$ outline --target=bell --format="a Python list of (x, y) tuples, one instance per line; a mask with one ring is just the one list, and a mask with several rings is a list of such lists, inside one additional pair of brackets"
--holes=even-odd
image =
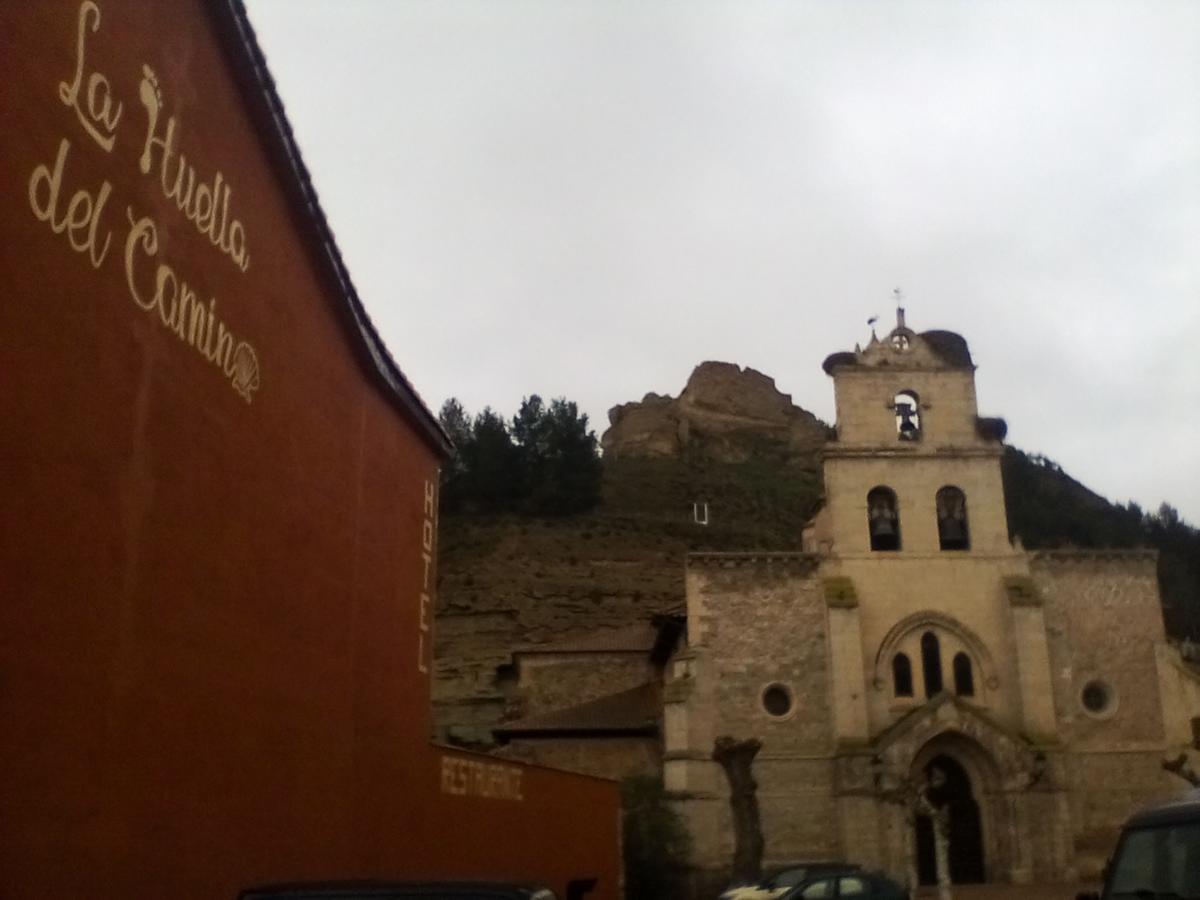
[(895, 535), (895, 529), (894, 524), (891, 518), (885, 514), (874, 517), (871, 522), (871, 534), (876, 537), (889, 537)]
[(912, 420), (906, 416), (902, 420), (899, 429), (900, 438), (903, 440), (915, 440), (918, 436), (919, 430)]
[(961, 521), (955, 518), (943, 518), (940, 523), (943, 540), (960, 541), (965, 538), (965, 530)]
[(959, 518), (944, 518), (939, 521), (939, 538), (942, 549), (966, 549), (968, 545), (967, 535), (965, 525)]

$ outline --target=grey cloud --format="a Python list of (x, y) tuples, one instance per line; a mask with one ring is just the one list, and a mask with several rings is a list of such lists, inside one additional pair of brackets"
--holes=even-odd
[(311, 2), (252, 0), (250, 9), (316, 182), (361, 292), (393, 352), (433, 406), (452, 393), (476, 410), (487, 403), (508, 411), (529, 391), (575, 398), (602, 429), (607, 407), (651, 391), (676, 392), (699, 360), (722, 357), (769, 372), (798, 402), (831, 420), (831, 389), (818, 364), (827, 353), (866, 339), (868, 315), (891, 316), (890, 289), (904, 286), (913, 324), (963, 332), (978, 359), (981, 409), (1008, 417), (1013, 444), (1051, 455), (1092, 488), (1116, 500), (1169, 501), (1200, 523), (1200, 480), (1192, 461), (1200, 434), (1200, 362), (1191, 345), (1200, 323), (1200, 119), (1193, 94), (1200, 79), (1200, 5), (1186, 2), (913, 2), (807, 3)]

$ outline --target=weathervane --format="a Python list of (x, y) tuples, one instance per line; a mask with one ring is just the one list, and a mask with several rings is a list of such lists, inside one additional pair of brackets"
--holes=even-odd
[(909, 336), (906, 332), (905, 311), (902, 305), (903, 295), (900, 288), (896, 287), (892, 291), (896, 306), (896, 328), (891, 337), (891, 344), (893, 349), (902, 353), (908, 351), (910, 346)]

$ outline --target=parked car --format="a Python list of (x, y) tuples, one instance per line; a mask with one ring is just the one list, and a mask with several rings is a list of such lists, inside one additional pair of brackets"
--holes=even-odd
[(832, 873), (820, 873), (804, 880), (780, 895), (778, 900), (853, 900), (910, 900), (910, 894), (906, 888), (882, 873), (855, 870)]
[(1153, 806), (1134, 814), (1124, 825), (1114, 853), (1105, 871), (1105, 880), (1102, 893), (1077, 894), (1077, 900), (1120, 900), (1125, 897), (1140, 900), (1197, 900), (1200, 896), (1200, 790), (1195, 790), (1182, 798)]
[(720, 895), (719, 900), (772, 900), (784, 894), (791, 888), (818, 874), (857, 871), (860, 867), (856, 864), (833, 861), (817, 861), (797, 864), (778, 871), (756, 884), (733, 886)]
[(540, 887), (508, 883), (474, 882), (398, 882), (376, 881), (344, 881), (338, 882), (304, 883), (271, 885), (246, 889), (239, 894), (239, 900), (557, 900), (553, 891)]

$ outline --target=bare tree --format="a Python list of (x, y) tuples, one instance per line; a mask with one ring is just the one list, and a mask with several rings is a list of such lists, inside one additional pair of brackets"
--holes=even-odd
[(914, 892), (918, 885), (918, 876), (913, 848), (913, 836), (919, 815), (927, 816), (931, 821), (933, 830), (936, 874), (938, 886), (939, 900), (952, 900), (948, 850), (950, 821), (948, 804), (936, 805), (930, 795), (945, 784), (946, 777), (943, 771), (936, 766), (931, 768), (926, 780), (918, 782), (910, 778), (903, 778), (896, 787), (880, 790), (883, 801), (902, 807), (907, 827), (904, 834), (905, 852), (908, 868), (908, 887)]
[(715, 741), (711, 757), (722, 767), (730, 787), (730, 802), (734, 828), (735, 843), (732, 874), (734, 880), (748, 883), (760, 881), (764, 841), (756, 792), (757, 785), (752, 772), (752, 762), (763, 744), (757, 739), (738, 740), (729, 736), (720, 736)]
[(1163, 760), (1161, 764), (1163, 769), (1176, 775), (1188, 782), (1192, 787), (1200, 787), (1200, 777), (1189, 763), (1187, 753), (1182, 751), (1178, 756), (1171, 760)]

